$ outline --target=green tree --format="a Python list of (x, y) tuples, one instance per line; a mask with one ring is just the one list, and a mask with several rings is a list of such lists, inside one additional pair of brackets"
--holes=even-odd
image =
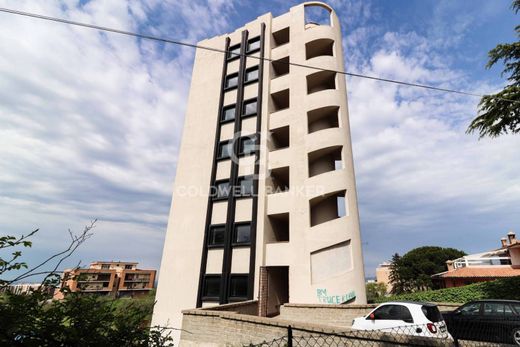
[[(520, 41), (511, 43), (499, 44), (488, 53), (489, 59), (486, 67), (490, 68), (500, 61), (504, 62), (504, 69), (501, 76), (508, 75), (507, 79), (509, 83), (503, 90), (495, 94), (483, 96), (479, 104), (479, 114), (470, 124), (467, 130), (468, 133), (478, 131), (481, 138), (487, 136), (492, 137), (496, 137), (509, 132), (514, 133), (520, 132)], [(516, 14), (520, 11), (520, 0), (514, 0), (511, 7)], [(519, 39), (520, 37), (520, 24), (514, 28)]]
[(393, 256), (390, 268), (390, 281), (393, 287), (392, 294), (399, 294), (434, 289), (435, 287), (430, 275), (441, 272), (446, 271), (446, 261), (456, 259), (466, 255), (463, 251), (451, 248), (446, 248), (431, 246), (426, 246), (413, 249), (401, 257), (397, 253)]
[(366, 283), (366, 288), (367, 302), (370, 303), (374, 303), (376, 302), (386, 295), (387, 291), (387, 287), (385, 283), (377, 282)]
[[(60, 277), (57, 268), (91, 235), (90, 231), (94, 225), (95, 220), (91, 225), (86, 227), (82, 233), (75, 235), (70, 232), (71, 240), (69, 246), (62, 251), (48, 258), (37, 266), (30, 268), (21, 259), (22, 253), (19, 248), (29, 247), (33, 244), (29, 240), (38, 230), (22, 237), (5, 236), (0, 239), (0, 346), (77, 346), (81, 347), (100, 346), (116, 346), (147, 347), (172, 346), (171, 329), (167, 327), (149, 327), (154, 303), (154, 293), (142, 299), (116, 299), (80, 293), (71, 293), (67, 288), (59, 289), (67, 292), (63, 301), (52, 300), (50, 288), (57, 289)], [(10, 293), (8, 286), (16, 280), (25, 279), (35, 275), (44, 275), (45, 277), (39, 289), (23, 294)], [(22, 270), (10, 279), (4, 278), (13, 270)], [(50, 266), (51, 270), (45, 272), (43, 269)]]

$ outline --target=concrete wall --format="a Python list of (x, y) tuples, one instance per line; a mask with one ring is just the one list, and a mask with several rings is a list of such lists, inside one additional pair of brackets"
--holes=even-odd
[[(367, 343), (359, 337), (370, 338), (370, 346), (449, 346), (449, 342), (440, 339), (434, 340), (402, 335), (398, 336), (379, 332), (367, 332), (351, 330), (347, 328), (341, 329), (319, 324), (309, 324), (287, 320), (256, 317), (229, 312), (199, 309), (183, 311), (184, 315), (181, 336), (180, 347), (203, 346), (242, 346), (250, 344), (256, 344), (282, 338), (287, 336), (289, 325), (293, 330), (293, 336), (296, 341), (300, 337), (305, 337), (310, 345), (318, 345), (318, 341), (309, 338), (311, 336), (327, 336), (330, 345), (356, 345), (357, 341), (361, 346)], [(284, 342), (280, 342), (281, 347)]]

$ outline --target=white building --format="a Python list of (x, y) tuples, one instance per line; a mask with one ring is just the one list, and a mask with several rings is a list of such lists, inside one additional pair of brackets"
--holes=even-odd
[[(202, 41), (198, 44), (215, 50), (197, 49), (162, 261), (153, 323), (181, 328), (182, 309), (259, 299), (259, 316), (275, 316), (283, 303), (365, 303), (366, 299), (357, 202), (349, 123), (345, 76), (334, 71), (344, 71), (340, 20), (330, 7), (320, 2), (309, 2), (291, 8), (289, 12), (274, 18), (269, 12), (231, 33)], [(320, 69), (297, 66), (288, 63), (310, 65)], [(230, 51), (227, 55), (214, 50)]]

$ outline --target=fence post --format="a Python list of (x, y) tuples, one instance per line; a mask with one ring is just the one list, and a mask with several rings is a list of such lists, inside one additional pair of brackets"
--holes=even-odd
[(288, 342), (287, 347), (293, 347), (293, 337), (292, 328), (289, 324), (288, 329)]

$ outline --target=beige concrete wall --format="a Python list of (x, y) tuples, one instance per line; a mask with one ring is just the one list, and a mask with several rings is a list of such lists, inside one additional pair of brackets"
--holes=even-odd
[[(290, 147), (286, 149), (267, 153), (267, 168), (289, 166), (290, 178), (290, 192), (269, 195), (266, 199), (265, 208), (258, 211), (267, 214), (290, 213), (290, 240), (288, 245), (284, 245), (284, 255), (270, 250), (276, 247), (269, 243), (264, 250), (265, 260), (259, 257), (257, 261), (269, 266), (280, 265), (289, 265), (290, 302), (318, 303), (333, 298), (345, 298), (355, 295), (354, 303), (366, 303), (365, 286), (356, 192), (346, 97), (346, 83), (343, 75), (336, 76), (336, 89), (307, 94), (307, 76), (317, 71), (295, 66), (291, 66), (289, 75), (272, 79), (267, 85), (268, 95), (275, 92), (288, 88), (290, 92), (290, 109), (274, 112), (271, 104), (267, 109), (272, 112), (263, 118), (265, 130), (288, 125), (290, 129)], [(278, 60), (288, 54), (291, 62), (318, 66), (338, 70), (344, 70), (339, 20), (335, 13), (331, 14), (332, 26), (321, 26), (305, 29), (304, 20), (304, 4), (291, 8), (289, 13), (272, 19), (272, 31), (290, 26), (290, 43), (270, 50), (268, 57)], [(348, 241), (348, 253), (352, 255), (351, 269), (339, 269), (330, 276), (315, 283), (311, 281), (311, 253), (339, 244)], [(342, 218), (331, 220), (314, 227), (310, 226), (311, 214), (309, 204), (311, 198), (331, 192), (345, 190), (348, 215)], [(343, 170), (331, 171), (309, 178), (307, 157), (309, 152), (331, 146), (342, 146), (342, 154)], [(325, 106), (339, 106), (339, 128), (327, 128), (309, 134), (307, 112)], [(334, 40), (334, 56), (321, 56), (306, 60), (305, 43), (320, 38), (330, 38)], [(335, 213), (335, 203), (331, 201), (317, 211), (317, 219), (328, 220), (327, 216)], [(328, 267), (335, 264), (334, 253), (330, 252)], [(268, 239), (271, 232), (265, 227), (263, 237)], [(272, 76), (270, 64), (264, 76)], [(316, 249), (317, 243), (322, 248)]]

